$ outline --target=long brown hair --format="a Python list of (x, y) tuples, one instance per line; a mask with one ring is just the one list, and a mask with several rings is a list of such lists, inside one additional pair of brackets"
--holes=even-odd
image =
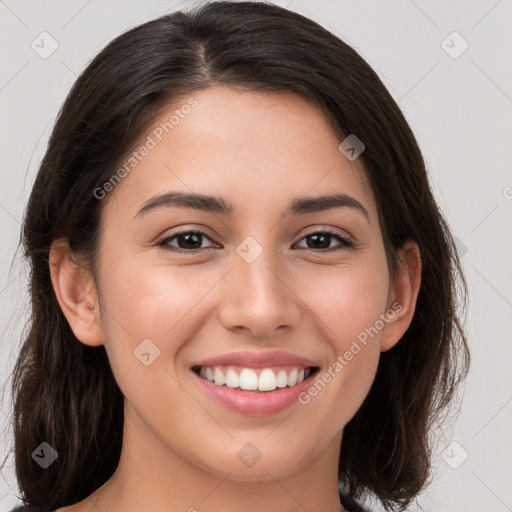
[[(339, 466), (339, 481), (354, 497), (373, 493), (388, 509), (403, 508), (424, 489), (430, 478), (432, 448), (429, 435), (432, 425), (443, 417), (469, 367), (469, 353), (461, 316), (466, 304), (466, 284), (450, 231), (435, 201), (420, 149), (400, 109), (372, 68), (351, 47), (310, 19), (267, 2), (211, 2), (187, 12), (175, 12), (135, 27), (110, 42), (92, 61), (76, 81), (59, 114), (33, 187), (23, 221), (22, 244), (30, 266), (31, 319), (13, 374), (14, 416), (14, 453), (17, 478), (24, 502), (51, 510), (81, 501), (104, 483), (115, 471), (121, 453), (124, 399), (112, 373), (104, 347), (89, 347), (76, 339), (59, 306), (49, 276), (49, 248), (57, 238), (67, 238), (74, 253), (82, 256), (93, 273), (99, 250), (99, 224), (102, 204), (93, 192), (110, 178), (160, 108), (177, 98), (221, 83), (251, 90), (296, 93), (310, 101), (323, 111), (341, 138), (353, 133), (366, 145), (361, 157), (367, 171), (377, 203), (391, 276), (397, 272), (397, 250), (408, 238), (418, 242), (422, 260), (422, 280), (413, 321), (400, 342), (382, 355), (375, 380), (362, 406), (344, 429)], [(44, 441), (58, 451), (58, 459), (45, 470), (32, 459), (32, 452)]]

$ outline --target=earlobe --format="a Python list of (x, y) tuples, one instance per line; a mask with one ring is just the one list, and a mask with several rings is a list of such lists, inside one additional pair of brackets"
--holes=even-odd
[(103, 332), (100, 319), (100, 315), (94, 282), (89, 271), (76, 263), (73, 259), (67, 238), (53, 241), (50, 251), (49, 262), (52, 285), (61, 309), (77, 339), (86, 345), (95, 346), (103, 344)]
[(381, 343), (381, 352), (387, 351), (397, 343), (410, 326), (415, 312), (416, 304), (421, 282), (421, 274), (422, 268), (420, 251), (416, 242), (409, 240), (397, 251), (399, 256), (400, 264), (400, 268), (394, 283), (391, 283), (390, 296), (387, 312), (392, 310), (393, 314), (387, 315), (389, 319), (382, 332)]

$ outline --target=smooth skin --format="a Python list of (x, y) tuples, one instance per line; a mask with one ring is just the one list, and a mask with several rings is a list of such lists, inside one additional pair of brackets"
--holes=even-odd
[[(151, 512), (187, 511), (214, 512), (309, 511), (340, 512), (337, 468), (344, 427), (360, 407), (372, 384), (381, 353), (396, 345), (412, 321), (420, 282), (421, 262), (417, 244), (409, 240), (399, 251), (402, 271), (394, 283), (390, 279), (375, 200), (361, 158), (351, 162), (337, 149), (341, 141), (319, 109), (297, 95), (260, 92), (217, 86), (193, 94), (198, 104), (159, 142), (104, 200), (101, 243), (96, 279), (72, 258), (65, 238), (54, 242), (50, 253), (51, 278), (60, 305), (78, 341), (90, 346), (104, 345), (115, 377), (125, 397), (125, 421), (121, 460), (112, 478), (85, 500), (58, 512), (102, 511)], [(318, 361), (321, 374), (349, 349), (353, 341), (398, 302), (401, 309), (306, 406), (298, 402), (280, 413), (264, 416), (245, 416), (215, 403), (201, 388), (190, 367), (202, 359), (242, 350), (261, 352), (280, 349)], [(137, 216), (137, 212), (151, 197), (172, 191), (191, 192), (218, 196), (233, 203), (236, 212), (233, 216), (165, 205)], [(369, 218), (351, 206), (285, 216), (281, 214), (296, 197), (315, 197), (335, 193), (347, 194), (364, 205)], [(133, 353), (144, 339), (151, 339), (161, 354), (147, 367)], [(249, 264), (236, 250), (247, 237), (252, 237), (264, 252)], [(236, 454), (249, 442), (263, 454), (252, 468), (243, 464)], [(191, 239), (198, 252), (175, 236), (162, 247), (158, 242), (179, 232), (205, 230), (207, 235)], [(354, 243), (349, 249), (334, 234), (312, 244), (310, 235), (327, 230), (336, 230)], [(140, 141), (189, 98), (183, 99), (159, 117)]]

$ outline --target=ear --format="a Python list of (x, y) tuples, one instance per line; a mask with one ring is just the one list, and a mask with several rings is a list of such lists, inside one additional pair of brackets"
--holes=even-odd
[(410, 325), (415, 311), (417, 298), (421, 281), (421, 257), (419, 248), (416, 242), (409, 240), (397, 251), (400, 259), (399, 271), (394, 282), (390, 284), (390, 290), (386, 315), (388, 319), (382, 331), (381, 342), (381, 352), (387, 351), (391, 348), (399, 341)]
[(79, 341), (87, 345), (96, 346), (103, 344), (104, 338), (95, 284), (91, 272), (74, 262), (67, 238), (54, 241), (51, 246), (49, 259), (51, 280), (59, 304), (73, 332)]

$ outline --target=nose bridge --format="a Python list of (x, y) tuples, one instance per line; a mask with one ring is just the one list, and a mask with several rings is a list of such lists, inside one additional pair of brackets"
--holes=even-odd
[(240, 279), (240, 283), (243, 283), (242, 289), (247, 301), (246, 304), (251, 306), (257, 309), (262, 308), (266, 309), (273, 305), (276, 306), (275, 302), (282, 302), (281, 299), (286, 300), (282, 295), (283, 282), (277, 278), (278, 269), (281, 264), (276, 257), (275, 252), (271, 246), (272, 240), (272, 236), (266, 236), (264, 241), (260, 236), (261, 243), (252, 236), (248, 236), (239, 245), (236, 250), (237, 256), (235, 259), (235, 273), (234, 278)]
[(237, 253), (239, 257), (236, 266), (241, 276), (247, 285), (247, 289), (253, 292), (254, 297), (263, 299), (267, 302), (274, 299), (276, 294), (279, 295), (279, 288), (284, 284), (276, 279), (277, 268), (280, 264), (270, 248), (263, 249), (263, 245), (259, 251), (255, 242), (247, 241), (239, 246)]
[(248, 235), (237, 247), (233, 259), (233, 268), (228, 277), (227, 290), (222, 308), (221, 318), (226, 328), (245, 327), (260, 336), (270, 333), (279, 327), (292, 325), (298, 320), (298, 311), (295, 296), (289, 288), (283, 269), (283, 263), (280, 259), (278, 253), (272, 247), (272, 236), (253, 237)]

